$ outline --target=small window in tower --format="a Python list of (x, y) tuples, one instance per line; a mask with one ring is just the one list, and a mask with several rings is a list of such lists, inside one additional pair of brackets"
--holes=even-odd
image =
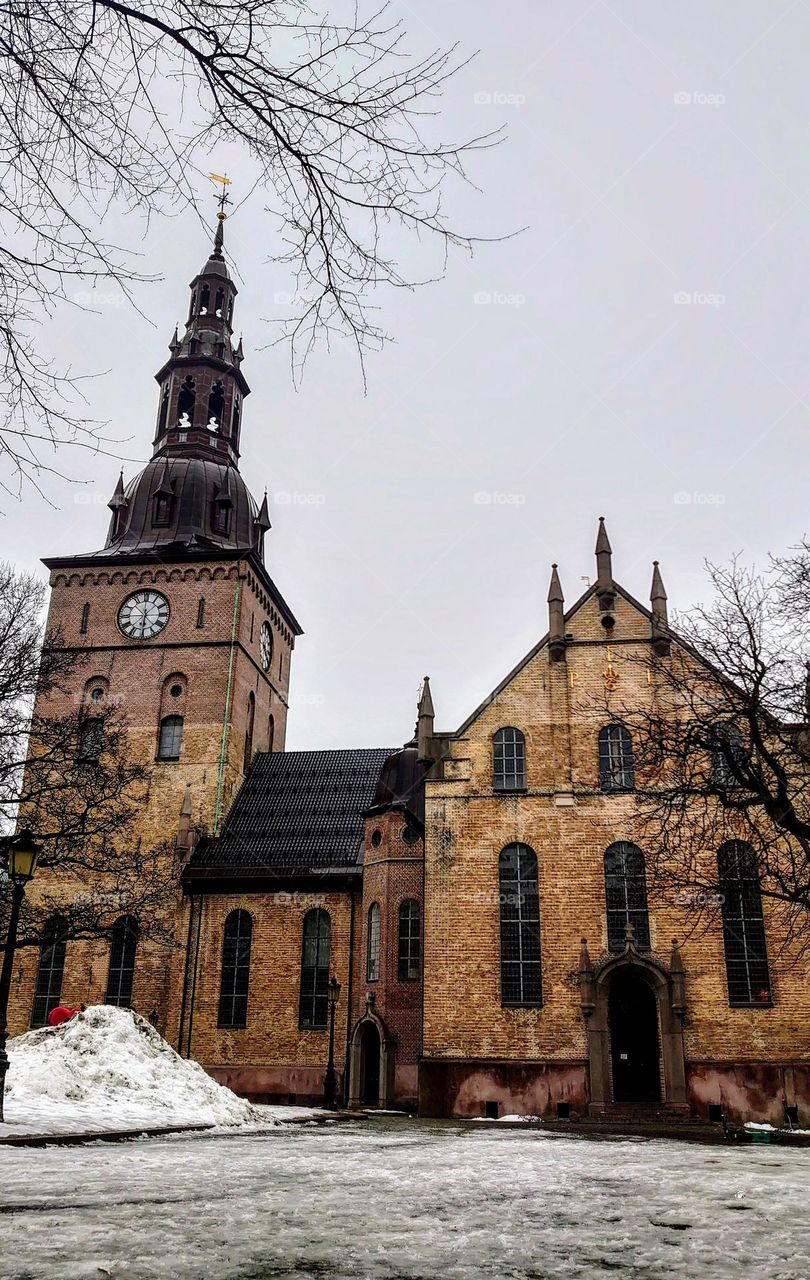
[(165, 493), (159, 493), (155, 495), (153, 502), (153, 517), (152, 522), (154, 527), (164, 527), (169, 525), (171, 519), (173, 500), (173, 496)]
[(210, 306), (210, 290), (207, 284), (202, 287), (200, 298), (200, 314), (207, 314)]
[(197, 629), (202, 629), (205, 624), (205, 597), (200, 596), (198, 603), (196, 626)]
[(210, 392), (208, 402), (208, 422), (209, 428), (216, 428), (221, 424), (223, 414), (225, 397), (222, 382), (218, 380), (214, 384)]
[(240, 405), (239, 398), (235, 395), (232, 416), (232, 424), (231, 433), (235, 441), (238, 437), (240, 416)]
[(215, 344), (215, 354), (218, 359), (223, 360), (224, 358), (224, 351), (225, 353), (224, 343), (220, 342)]
[(215, 312), (216, 316), (221, 318), (222, 316), (224, 301), (224, 293), (221, 288), (217, 290), (215, 297)]
[(231, 510), (230, 506), (218, 501), (213, 502), (212, 517), (212, 524), (213, 532), (224, 537), (228, 535), (230, 522)]
[(165, 716), (161, 721), (160, 726), (158, 754), (158, 759), (165, 760), (179, 760), (182, 742), (183, 722), (183, 716)]
[(196, 305), (197, 295), (195, 290), (191, 295), (190, 305), (189, 312), (188, 320), (190, 321), (195, 311)]
[(90, 610), (90, 602), (85, 602), (82, 608), (80, 627), (80, 634), (87, 634), (89, 624)]
[(200, 347), (200, 341), (196, 338), (192, 338), (189, 344), (190, 354), (198, 354)]
[(181, 424), (189, 425), (193, 424), (196, 395), (194, 379), (189, 374), (182, 382), (178, 402), (178, 419)]
[(103, 720), (96, 718), (89, 718), (84, 721), (80, 728), (78, 758), (81, 762), (94, 763), (98, 761), (102, 752), (103, 740)]
[(228, 310), (228, 322), (232, 321), (234, 301), (232, 296), (229, 301)]

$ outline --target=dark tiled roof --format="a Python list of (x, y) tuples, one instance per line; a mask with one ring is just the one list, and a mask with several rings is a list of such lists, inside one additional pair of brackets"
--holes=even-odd
[(206, 838), (198, 844), (184, 873), (184, 879), (229, 870), (236, 874), (331, 872), (353, 871), (360, 866), (364, 811), (373, 803), (383, 764), (392, 753), (390, 748), (299, 752), (258, 753), (233, 804), (219, 838)]

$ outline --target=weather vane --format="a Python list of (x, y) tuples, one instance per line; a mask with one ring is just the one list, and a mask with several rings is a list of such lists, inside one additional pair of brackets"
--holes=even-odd
[(225, 175), (210, 173), (208, 176), (217, 183), (222, 184), (221, 192), (215, 196), (219, 206), (219, 210), (217, 216), (220, 221), (224, 220), (227, 215), (224, 207), (232, 202), (227, 192), (227, 187), (231, 185), (231, 180)]

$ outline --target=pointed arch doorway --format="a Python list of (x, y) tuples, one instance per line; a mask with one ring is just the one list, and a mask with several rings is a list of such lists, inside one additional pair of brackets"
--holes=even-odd
[(389, 1106), (393, 1097), (395, 1054), (395, 1044), (382, 1017), (376, 1011), (374, 994), (369, 994), (366, 998), (365, 1012), (355, 1024), (351, 1035), (349, 1059), (349, 1104), (351, 1108), (374, 1107), (385, 1108)]
[(637, 968), (626, 968), (613, 973), (608, 994), (608, 1021), (611, 1055), (613, 1101), (619, 1103), (659, 1103), (661, 1099), (660, 1043), (657, 999), (653, 989)]

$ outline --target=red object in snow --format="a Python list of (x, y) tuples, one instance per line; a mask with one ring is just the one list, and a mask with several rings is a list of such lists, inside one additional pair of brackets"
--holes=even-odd
[(62, 1024), (71, 1018), (80, 1011), (79, 1008), (72, 1009), (66, 1006), (61, 1005), (54, 1008), (48, 1016), (47, 1022), (49, 1026), (55, 1027)]

